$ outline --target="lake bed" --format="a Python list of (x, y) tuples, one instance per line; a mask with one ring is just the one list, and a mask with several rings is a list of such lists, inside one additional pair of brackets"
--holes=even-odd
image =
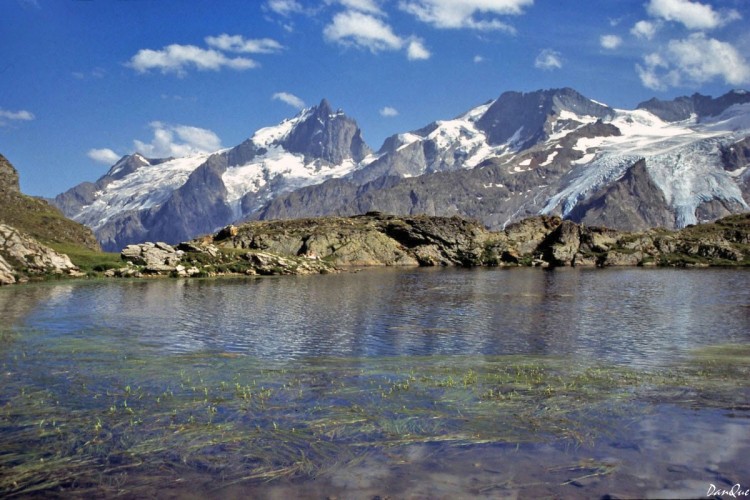
[(18, 496), (70, 494), (107, 496), (216, 497), (401, 498), (500, 497), (705, 496), (711, 484), (726, 489), (750, 480), (748, 461), (750, 411), (750, 273), (744, 270), (384, 269), (337, 275), (249, 279), (100, 281), (48, 283), (0, 290), (0, 309), (5, 320), (0, 335), (0, 477), (0, 492)]

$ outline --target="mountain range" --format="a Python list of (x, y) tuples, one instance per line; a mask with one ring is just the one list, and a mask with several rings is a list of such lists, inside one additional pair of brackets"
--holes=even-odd
[(532, 215), (556, 215), (580, 223), (633, 231), (656, 226), (674, 229), (750, 210), (750, 93), (737, 89), (717, 98), (696, 94), (670, 101), (648, 100), (632, 110), (615, 109), (568, 88), (522, 92), (507, 92), (452, 119), (435, 121), (422, 128), (388, 137), (377, 152), (368, 147), (356, 122), (324, 101), (277, 125), (261, 129), (236, 147), (182, 158), (152, 159), (137, 153), (123, 157), (95, 182), (85, 182), (57, 196), (52, 202), (68, 216), (92, 228), (104, 250), (118, 250), (127, 245), (147, 241), (181, 242), (238, 221), (358, 214), (374, 211), (405, 215), (460, 215), (478, 220), (489, 229), (500, 229)]

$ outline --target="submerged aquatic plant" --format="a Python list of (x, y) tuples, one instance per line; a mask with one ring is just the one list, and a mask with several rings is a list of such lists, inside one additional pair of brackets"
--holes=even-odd
[[(653, 401), (748, 409), (750, 350), (747, 346), (721, 347), (696, 353), (690, 363), (654, 371), (642, 371), (616, 366), (570, 364), (569, 360), (519, 356), (471, 357), (419, 357), (376, 359), (309, 359), (290, 365), (214, 353), (161, 357), (146, 357), (124, 344), (119, 347), (93, 341), (83, 344), (37, 345), (33, 355), (23, 356), (10, 347), (0, 357), (4, 378), (0, 396), (0, 492), (6, 496), (75, 490), (80, 493), (115, 494), (125, 491), (132, 495), (174, 485), (185, 475), (206, 473), (219, 480), (218, 485), (301, 476), (315, 477), (360, 461), (374, 450), (392, 449), (418, 443), (441, 443), (451, 446), (503, 443), (568, 442), (575, 446), (593, 441), (610, 432), (623, 419), (637, 419)], [(608, 474), (609, 468), (582, 467), (580, 477)]]

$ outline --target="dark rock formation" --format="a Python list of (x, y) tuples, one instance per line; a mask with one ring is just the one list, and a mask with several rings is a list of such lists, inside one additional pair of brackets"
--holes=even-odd
[(514, 148), (521, 151), (550, 136), (549, 120), (564, 111), (569, 111), (581, 116), (591, 116), (602, 118), (614, 115), (614, 110), (584, 97), (573, 89), (565, 88), (522, 93), (518, 92), (505, 92), (497, 99), (477, 123), (479, 128), (485, 132), (490, 144), (503, 144), (513, 139), (515, 143)]
[(654, 98), (639, 104), (636, 108), (647, 110), (665, 121), (672, 122), (686, 120), (695, 114), (699, 119), (711, 116), (716, 116), (732, 105), (750, 102), (750, 93), (743, 91), (733, 91), (716, 98), (695, 93), (691, 96), (683, 96), (670, 101), (664, 101)]
[(473, 221), (457, 217), (400, 217), (374, 212), (358, 216), (250, 222), (239, 226), (228, 226), (214, 235), (181, 244), (176, 249), (164, 244), (148, 244), (129, 247), (123, 253), (123, 258), (148, 273), (178, 273), (190, 266), (195, 270), (191, 274), (214, 274), (224, 272), (248, 274), (304, 274), (334, 271), (353, 266), (587, 266), (621, 266), (654, 265), (684, 266), (723, 265), (750, 265), (750, 215), (734, 215), (714, 223), (694, 226), (676, 232), (653, 228), (642, 232), (623, 232), (601, 227), (590, 227), (552, 216), (536, 216), (511, 225), (504, 231), (492, 232)]

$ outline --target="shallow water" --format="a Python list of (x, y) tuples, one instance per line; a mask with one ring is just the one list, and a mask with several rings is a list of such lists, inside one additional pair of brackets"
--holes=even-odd
[[(63, 282), (0, 289), (0, 370), (0, 494), (105, 496), (327, 498), (586, 497), (705, 497), (709, 487), (750, 486), (748, 355), (750, 340), (750, 272), (742, 270), (538, 270), (387, 269), (337, 275), (250, 279)], [(710, 351), (721, 344), (737, 347)]]

